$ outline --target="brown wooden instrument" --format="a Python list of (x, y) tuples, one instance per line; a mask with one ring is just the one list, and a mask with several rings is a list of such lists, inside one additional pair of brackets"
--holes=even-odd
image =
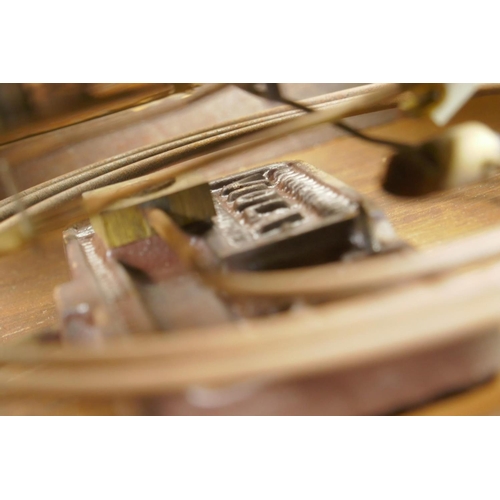
[[(380, 182), (392, 152), (388, 146), (365, 142), (325, 123), (344, 118), (371, 137), (415, 145), (440, 131), (427, 117), (409, 118), (396, 108), (397, 97), (406, 89), (390, 84), (355, 87), (307, 99), (300, 92), (318, 90), (289, 86), (287, 92), (316, 111), (308, 114), (288, 106), (274, 106), (233, 86), (208, 90), (203, 85), (182, 97), (175, 95), (152, 103), (3, 145), (0, 155), (8, 161), (13, 184), (22, 193), (0, 203), (5, 218), (0, 228), (12, 228), (26, 217), (35, 239), (0, 258), (0, 292), (0, 412), (7, 414), (430, 414), (492, 414), (500, 408), (496, 376), (500, 365), (498, 301), (500, 297), (498, 177), (494, 175), (474, 184), (414, 198), (400, 198), (384, 191)], [(187, 188), (243, 169), (298, 159), (340, 179), (382, 209), (400, 239), (413, 248), (350, 262), (325, 263), (291, 270), (243, 271), (212, 276), (207, 285), (232, 296), (270, 298), (300, 297), (302, 306), (272, 315), (213, 325), (192, 326), (162, 335), (154, 332), (92, 346), (52, 343), (48, 333), (42, 343), (39, 332), (57, 332), (61, 327), (53, 296), (55, 288), (70, 280), (61, 231), (74, 222), (110, 208), (159, 184), (168, 191), (171, 178)], [(477, 119), (495, 130), (500, 131), (500, 95), (495, 85), (481, 88), (449, 125)], [(169, 222), (157, 217), (151, 224), (159, 235)]]

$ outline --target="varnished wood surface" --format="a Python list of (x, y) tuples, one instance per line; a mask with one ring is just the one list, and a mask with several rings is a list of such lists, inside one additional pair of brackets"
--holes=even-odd
[[(427, 197), (423, 199), (408, 200), (389, 196), (381, 190), (379, 181), (389, 150), (349, 137), (343, 137), (291, 156), (286, 156), (278, 159), (300, 159), (331, 173), (369, 197), (383, 209), (401, 237), (416, 247), (427, 247), (483, 229), (500, 221), (500, 179), (496, 177), (477, 185)], [(48, 329), (58, 325), (52, 294), (55, 286), (68, 280), (69, 276), (60, 232), (54, 232), (40, 240), (37, 245), (0, 260), (0, 342), (7, 342), (19, 339), (41, 329)], [(404, 141), (417, 142), (437, 132), (437, 128), (425, 119), (403, 119), (371, 129), (371, 133), (381, 137)], [(455, 123), (473, 119), (479, 119), (495, 129), (500, 131), (500, 96), (489, 96), (474, 99), (456, 118)], [(78, 402), (61, 402), (50, 410), (41, 410), (47, 407), (45, 403), (32, 412), (36, 414), (45, 412), (63, 414), (85, 413), (112, 414), (128, 411), (116, 410), (116, 404), (102, 403), (81, 407)]]

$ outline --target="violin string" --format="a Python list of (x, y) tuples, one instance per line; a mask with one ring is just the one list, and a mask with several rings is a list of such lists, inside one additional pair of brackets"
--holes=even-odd
[[(422, 341), (443, 342), (456, 334), (467, 335), (498, 322), (498, 279), (500, 268), (497, 262), (480, 269), (443, 277), (436, 281), (405, 285), (398, 289), (355, 298), (343, 303), (323, 305), (294, 316), (266, 318), (247, 322), (245, 330), (253, 335), (234, 335), (234, 324), (197, 328), (160, 337), (147, 337), (124, 343), (109, 341), (98, 350), (81, 348), (31, 351), (31, 363), (12, 362), (0, 370), (0, 389), (6, 392), (34, 392), (88, 395), (93, 394), (110, 395), (117, 392), (129, 395), (178, 391), (197, 383), (229, 383), (264, 373), (277, 378), (300, 374), (326, 371), (341, 367), (368, 352), (393, 352), (410, 345), (421, 345)], [(49, 357), (40, 356), (42, 352), (52, 352), (52, 362)], [(407, 324), (402, 336), (400, 322)], [(319, 348), (310, 349), (311, 342)]]
[[(282, 103), (303, 111), (309, 113), (315, 112), (315, 109), (303, 103), (288, 98), (283, 95), (277, 83), (266, 83), (266, 91), (261, 91), (253, 84), (246, 84), (241, 86), (241, 88), (257, 96)], [(342, 120), (332, 123), (333, 127), (338, 127), (351, 135), (368, 142), (390, 147), (399, 151), (400, 150), (408, 148), (406, 144), (369, 136), (357, 129), (348, 125)]]
[[(162, 166), (150, 165), (146, 160), (156, 156), (201, 140), (227, 133), (239, 128), (254, 126), (258, 129), (257, 125), (261, 124), (263, 128), (278, 123), (282, 119), (291, 119), (298, 113), (288, 110), (279, 109), (261, 113), (251, 120), (237, 120), (224, 124), (219, 127), (205, 130), (194, 135), (190, 134), (182, 137), (152, 146), (141, 148), (89, 166), (51, 180), (21, 192), (25, 206), (29, 207), (89, 180), (119, 169), (123, 174), (123, 179), (133, 178), (150, 172)], [(0, 201), (0, 221), (4, 220), (15, 213), (15, 207), (12, 199), (8, 198)], [(310, 100), (310, 105), (318, 109), (335, 100), (338, 92)], [(355, 97), (367, 91), (363, 88), (363, 92), (359, 91), (350, 93), (350, 97)], [(103, 186), (110, 182), (117, 182), (112, 180), (105, 180), (97, 186)], [(82, 185), (82, 192), (89, 189), (96, 189)]]
[[(94, 190), (104, 185), (136, 177), (139, 169), (148, 169), (152, 170), (170, 165), (175, 162), (194, 158), (211, 151), (219, 151), (212, 154), (211, 161), (233, 155), (238, 152), (248, 149), (255, 145), (256, 136), (260, 144), (265, 144), (285, 135), (304, 129), (317, 122), (330, 117), (365, 111), (367, 107), (372, 108), (383, 98), (394, 97), (399, 90), (399, 85), (373, 86), (369, 92), (360, 92), (356, 96), (352, 96), (345, 102), (341, 99), (326, 104), (326, 108), (318, 117), (312, 116), (306, 120), (298, 118), (293, 121), (295, 115), (291, 114), (290, 121), (284, 117), (271, 117), (268, 123), (250, 126), (247, 130), (235, 130), (230, 134), (226, 134), (222, 137), (217, 137), (210, 138), (194, 147), (188, 146), (167, 152), (141, 161), (126, 167), (126, 171), (113, 171), (66, 190), (29, 207), (27, 211), (36, 223), (37, 228), (43, 229), (44, 217), (53, 217), (53, 209), (61, 213), (61, 224), (65, 223), (63, 213), (59, 211), (61, 206), (74, 200), (85, 191)], [(169, 169), (163, 169), (156, 173), (141, 177), (140, 180), (144, 187), (152, 187), (166, 181), (182, 172), (197, 169), (203, 166), (208, 161), (202, 158), (199, 162), (180, 165), (170, 173)], [(13, 230), (19, 222), (19, 218), (14, 215), (0, 223), (0, 231), (4, 232)], [(248, 140), (234, 147), (220, 150), (222, 144), (230, 145), (242, 137)], [(117, 183), (111, 196), (118, 199), (123, 196)], [(141, 183), (135, 183), (133, 187), (127, 186), (134, 192), (142, 190)], [(110, 196), (101, 199), (99, 203), (110, 204)], [(82, 218), (86, 218), (86, 214), (82, 205), (81, 213)], [(90, 191), (95, 197), (96, 191)]]
[[(162, 143), (153, 146), (148, 145), (84, 167), (49, 180), (20, 192), (25, 206), (30, 206), (49, 197), (77, 184), (82, 180), (86, 180), (136, 161), (155, 154), (156, 150), (162, 147)], [(210, 84), (200, 88), (184, 98), (171, 101), (164, 112), (169, 113), (187, 106), (197, 101), (201, 100), (218, 92), (227, 87), (227, 84)], [(0, 220), (4, 219), (13, 213), (10, 205), (13, 200), (8, 197), (0, 201)], [(167, 144), (172, 143), (172, 141), (167, 141)]]
[(90, 192), (86, 194), (85, 203), (87, 210), (90, 214), (97, 213), (124, 197), (132, 196), (144, 190), (194, 171), (200, 172), (200, 177), (208, 181), (210, 169), (218, 165), (220, 161), (230, 158), (257, 147), (266, 145), (277, 140), (308, 129), (335, 121), (343, 117), (358, 113), (364, 112), (378, 103), (395, 97), (401, 93), (401, 87), (398, 83), (389, 85), (383, 85), (364, 95), (359, 95), (357, 99), (348, 99), (339, 101), (326, 109), (314, 113), (310, 113), (259, 131), (251, 132), (240, 138), (235, 138), (228, 141), (225, 148), (217, 148), (209, 155), (186, 162), (171, 169), (164, 169), (140, 178), (133, 183), (122, 183), (114, 185), (112, 189)]
[[(29, 380), (26, 386), (20, 388), (21, 391), (24, 390), (29, 392), (29, 390), (36, 390), (37, 384), (32, 378), (31, 383), (31, 387)], [(66, 390), (67, 393), (68, 391), (67, 386), (63, 383), (64, 374), (60, 374), (62, 375), (59, 380), (59, 390)], [(46, 391), (48, 386), (50, 391), (50, 380), (47, 386), (47, 378), (44, 379), (45, 383), (45, 387), (43, 381), (42, 384), (42, 389)], [(435, 298), (438, 299), (441, 297), (445, 297), (445, 295), (441, 294), (437, 294)], [(56, 378), (56, 382), (55, 386), (53, 383), (52, 388), (56, 387), (57, 390), (57, 376)], [(458, 311), (460, 311), (460, 308), (456, 308), (454, 305), (453, 310)], [(472, 287), (468, 286), (469, 291), (475, 287)], [(452, 314), (448, 314), (449, 317), (453, 316)], [(111, 376), (111, 372), (108, 372), (108, 375)], [(1, 381), (4, 382), (9, 378), (7, 376), (7, 379)], [(94, 358), (98, 358), (97, 354)], [(110, 344), (109, 348), (113, 347)], [(154, 385), (152, 381), (149, 382)], [(133, 342), (134, 345), (137, 342)], [(482, 324), (480, 320), (479, 323), (481, 323)], [(390, 323), (388, 326), (390, 327)], [(88, 387), (87, 385), (87, 389), (88, 391)], [(74, 376), (73, 379), (74, 381)], [(123, 389), (123, 384), (122, 387)], [(50, 379), (50, 375), (49, 378)]]

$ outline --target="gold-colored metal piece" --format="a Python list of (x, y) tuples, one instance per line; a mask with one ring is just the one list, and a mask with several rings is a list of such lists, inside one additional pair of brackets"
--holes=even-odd
[(207, 182), (190, 188), (174, 192), (166, 196), (159, 198), (148, 203), (149, 206), (160, 208), (167, 212), (174, 221), (181, 227), (199, 222), (209, 222), (212, 217), (216, 215), (215, 209), (210, 188)]
[(154, 233), (145, 219), (142, 212), (139, 207), (129, 207), (123, 209), (108, 211), (102, 213), (91, 217), (91, 222), (95, 231), (103, 240), (108, 248), (112, 248), (119, 247), (138, 240), (150, 237)]
[(119, 247), (151, 236), (153, 232), (143, 212), (143, 208), (159, 208), (164, 211), (181, 227), (201, 222), (210, 223), (211, 218), (216, 215), (209, 184), (201, 184), (195, 186), (170, 193), (166, 195), (162, 194), (153, 199), (149, 198), (146, 202), (141, 196), (135, 200), (135, 204), (122, 207), (118, 206), (89, 217), (95, 231), (104, 241), (109, 248)]

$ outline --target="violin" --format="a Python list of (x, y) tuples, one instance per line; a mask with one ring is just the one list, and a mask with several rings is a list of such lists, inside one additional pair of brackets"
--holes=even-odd
[(495, 414), (500, 410), (499, 357), (500, 239), (497, 167), (500, 163), (500, 86), (478, 85), (457, 88), (438, 84), (297, 85), (253, 84), (74, 85), (67, 89), (46, 86), (17, 88), (18, 104), (0, 107), (1, 198), (0, 203), (0, 413), (15, 415), (443, 415)]

